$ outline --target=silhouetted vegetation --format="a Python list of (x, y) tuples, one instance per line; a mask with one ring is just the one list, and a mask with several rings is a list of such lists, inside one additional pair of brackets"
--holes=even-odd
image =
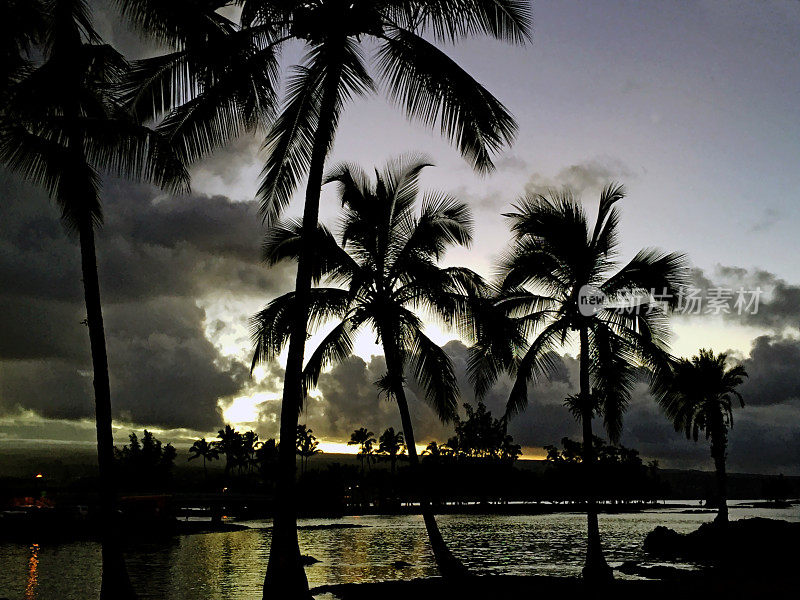
[(711, 455), (714, 462), (717, 479), (717, 492), (710, 505), (719, 507), (717, 519), (720, 524), (728, 523), (726, 462), (728, 433), (733, 426), (733, 406), (736, 401), (744, 408), (744, 400), (737, 389), (748, 375), (742, 365), (728, 366), (728, 355), (723, 353), (715, 356), (714, 351), (701, 349), (698, 355), (690, 359), (682, 359), (676, 363), (668, 380), (664, 382), (658, 391), (659, 403), (677, 431), (682, 431), (688, 438), (696, 441), (702, 431), (710, 442)]
[(297, 426), (296, 447), (296, 452), (301, 460), (301, 474), (306, 472), (309, 459), (315, 455), (323, 452), (318, 447), (319, 443), (312, 430), (307, 428), (305, 424), (301, 424)]
[(636, 379), (645, 372), (656, 385), (670, 372), (670, 356), (668, 352), (668, 310), (675, 305), (686, 278), (686, 262), (684, 256), (646, 248), (614, 274), (618, 249), (620, 211), (616, 205), (626, 194), (622, 185), (607, 185), (601, 194), (597, 219), (592, 228), (585, 211), (569, 189), (523, 196), (508, 215), (513, 235), (512, 246), (499, 264), (501, 276), (496, 293), (482, 302), (475, 325), (478, 333), (468, 368), (478, 397), (483, 397), (503, 371), (515, 378), (505, 413), (509, 419), (527, 407), (529, 382), (556, 373), (555, 350), (573, 342), (578, 342), (580, 370), (579, 393), (567, 400), (567, 406), (582, 426), (584, 454), (581, 470), (587, 516), (587, 548), (584, 577), (601, 580), (613, 577), (603, 555), (595, 503), (597, 477), (593, 449), (592, 420), (600, 416), (611, 440), (618, 442), (622, 429), (622, 420)]
[(116, 531), (116, 509), (111, 396), (105, 331), (102, 311), (95, 234), (102, 223), (102, 176), (108, 174), (154, 183), (171, 192), (188, 190), (188, 175), (182, 159), (158, 132), (136, 123), (124, 109), (119, 87), (131, 71), (123, 56), (100, 38), (93, 26), (90, 11), (84, 0), (53, 0), (49, 2), (14, 2), (3, 11), (3, 19), (21, 24), (20, 30), (3, 41), (3, 65), (0, 70), (0, 164), (45, 190), (58, 207), (64, 227), (80, 241), (81, 272), (91, 355), (96, 420), (101, 509), (104, 522), (102, 599), (135, 599), (125, 568)]
[(129, 436), (129, 443), (120, 448), (115, 447), (114, 452), (118, 467), (117, 471), (123, 486), (141, 489), (160, 489), (169, 485), (177, 453), (171, 442), (164, 445), (149, 430), (144, 430), (141, 441), (134, 431)]
[[(651, 501), (664, 497), (669, 490), (660, 478), (657, 462), (643, 463), (637, 450), (618, 445), (608, 444), (602, 439), (594, 435), (592, 453), (596, 461), (595, 469), (596, 477), (595, 487), (597, 498), (602, 501), (617, 503)], [(552, 501), (563, 501), (582, 502), (586, 500), (585, 487), (581, 481), (583, 474), (581, 464), (584, 460), (583, 443), (565, 437), (561, 441), (561, 449), (552, 445), (543, 447), (547, 454), (548, 467), (540, 484)]]
[[(334, 515), (346, 512), (421, 512), (440, 574), (449, 578), (467, 571), (445, 545), (434, 511), (553, 510), (579, 506), (587, 516), (586, 580), (611, 579), (601, 543), (597, 512), (644, 505), (670, 493), (656, 460), (645, 465), (638, 451), (618, 444), (634, 384), (645, 377), (674, 428), (695, 441), (704, 432), (715, 465), (717, 523), (686, 536), (660, 529), (650, 540), (668, 556), (706, 558), (710, 552), (730, 556), (734, 528), (746, 544), (765, 544), (761, 529), (795, 540), (799, 527), (749, 522), (728, 527), (727, 443), (746, 370), (709, 350), (677, 361), (668, 353), (669, 315), (686, 280), (685, 256), (646, 248), (617, 270), (622, 185), (610, 184), (602, 192), (594, 225), (569, 189), (523, 196), (508, 215), (513, 243), (496, 266), (500, 278), (491, 284), (468, 268), (441, 265), (448, 249), (472, 244), (473, 222), (469, 205), (443, 192), (419, 193), (420, 174), (431, 165), (426, 157), (411, 156), (392, 161), (373, 175), (350, 163), (324, 172), (343, 112), (350, 100), (381, 90), (410, 117), (442, 133), (478, 173), (492, 171), (494, 154), (513, 141), (517, 125), (506, 108), (436, 46), (479, 34), (519, 45), (531, 35), (527, 1), (269, 1), (116, 0), (124, 16), (141, 32), (157, 40), (163, 53), (131, 64), (97, 35), (85, 0), (11, 2), (3, 11), (15, 24), (0, 49), (0, 164), (47, 192), (79, 244), (96, 413), (98, 477), (86, 476), (79, 493), (97, 496), (97, 529), (102, 545), (102, 600), (135, 600), (122, 557), (118, 514), (174, 523), (169, 491), (175, 491), (176, 449), (145, 430), (120, 448), (113, 446), (112, 401), (95, 236), (103, 221), (102, 182), (107, 174), (156, 185), (170, 193), (189, 191), (189, 166), (246, 132), (266, 131), (266, 159), (257, 195), (267, 232), (263, 247), (265, 263), (295, 262), (295, 290), (274, 299), (253, 318), (253, 368), (287, 351), (280, 419), (280, 443), (225, 424), (214, 440), (196, 439), (187, 461), (202, 459), (203, 476), (187, 485), (217, 523), (225, 511), (274, 517), (264, 598), (308, 598), (308, 589), (297, 539), (297, 513)], [(397, 404), (401, 427), (376, 434), (364, 426), (353, 431), (347, 444), (358, 447), (358, 464), (326, 463), (315, 433), (299, 420), (304, 402), (325, 369), (353, 355), (355, 336), (368, 330), (383, 349), (387, 370), (376, 383), (376, 394)], [(557, 351), (574, 343), (579, 351), (580, 381), (565, 405), (582, 429), (581, 441), (563, 438), (560, 446), (546, 446), (547, 464), (539, 471), (519, 462), (523, 450), (508, 432), (509, 420), (526, 408), (531, 384), (557, 372)], [(426, 333), (426, 319), (433, 317), (472, 346), (468, 369), (479, 402), (463, 404), (452, 359)], [(419, 396), (454, 433), (446, 442), (431, 441), (419, 457), (407, 389), (412, 378)], [(319, 223), (321, 189), (331, 183), (341, 204), (340, 230), (334, 232)], [(513, 380), (505, 411), (496, 419), (481, 401), (503, 373)], [(286, 97), (280, 102), (281, 49), (293, 41), (307, 50), (286, 75)], [(763, 481), (763, 494), (778, 505), (793, 489), (782, 476)], [(281, 221), (281, 216), (303, 180), (306, 185), (302, 219)], [(309, 356), (305, 352), (309, 336), (329, 321), (335, 324)], [(31, 511), (55, 508), (41, 491), (37, 474)], [(120, 512), (117, 489), (160, 493), (129, 497)], [(593, 434), (595, 418), (601, 420), (609, 442)], [(366, 56), (374, 57), (374, 74), (367, 70)]]
[(365, 471), (365, 462), (368, 468), (374, 454), (374, 446), (377, 441), (374, 437), (375, 434), (371, 431), (364, 427), (352, 431), (350, 439), (347, 443), (349, 445), (357, 445), (359, 449), (357, 454), (361, 465), (362, 477)]

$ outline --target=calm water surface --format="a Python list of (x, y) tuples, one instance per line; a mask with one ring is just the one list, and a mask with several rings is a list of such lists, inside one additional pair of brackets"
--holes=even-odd
[[(248, 521), (251, 530), (175, 537), (168, 542), (138, 543), (127, 552), (128, 566), (134, 584), (142, 600), (259, 600), (269, 547), (269, 521)], [(473, 570), (485, 572), (517, 574), (577, 575), (581, 570), (585, 538), (585, 516), (571, 513), (529, 516), (476, 516), (440, 515), (440, 527), (452, 550)], [(306, 569), (311, 585), (412, 578), (437, 575), (421, 518), (413, 516), (372, 516), (325, 520), (302, 520), (301, 526), (329, 525), (334, 523), (364, 525), (353, 529), (305, 529), (300, 531), (301, 551), (321, 561)], [(98, 544), (87, 542), (60, 544), (0, 544), (0, 598), (11, 600), (85, 600), (98, 597), (100, 552)], [(641, 548), (645, 535), (659, 524), (685, 533), (712, 519), (714, 514), (683, 514), (675, 509), (634, 514), (600, 515), (600, 524), (608, 560), (612, 565), (627, 560), (645, 560)], [(731, 518), (760, 516), (800, 521), (800, 505), (783, 510), (737, 508), (732, 504)], [(408, 562), (412, 566), (396, 570), (394, 561)]]

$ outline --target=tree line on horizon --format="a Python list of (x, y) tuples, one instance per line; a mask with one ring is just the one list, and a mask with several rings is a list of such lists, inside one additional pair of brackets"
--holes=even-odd
[[(355, 333), (368, 329), (382, 344), (388, 369), (376, 387), (398, 407), (410, 473), (420, 479), (424, 469), (416, 448), (411, 407), (406, 394), (407, 379), (413, 378), (442, 422), (456, 422), (459, 394), (451, 358), (425, 334), (423, 318), (436, 318), (471, 344), (470, 380), (480, 401), (501, 375), (513, 380), (500, 434), (490, 444), (463, 451), (515, 456), (504, 425), (526, 407), (529, 386), (553, 372), (555, 351), (573, 342), (580, 348), (580, 388), (565, 403), (583, 429), (580, 472), (587, 513), (586, 579), (603, 580), (612, 577), (603, 555), (596, 509), (598, 448), (594, 445), (593, 420), (600, 420), (612, 443), (619, 441), (632, 385), (644, 375), (675, 428), (696, 439), (701, 432), (709, 436), (720, 488), (719, 523), (725, 524), (725, 450), (738, 386), (746, 374), (741, 366), (730, 367), (726, 356), (703, 351), (691, 360), (676, 360), (668, 351), (670, 304), (650, 302), (651, 289), (676, 295), (685, 278), (685, 257), (646, 248), (617, 270), (621, 185), (610, 184), (602, 192), (594, 225), (569, 190), (521, 197), (507, 216), (512, 234), (510, 248), (497, 264), (499, 278), (488, 282), (468, 268), (439, 266), (448, 248), (471, 244), (473, 223), (468, 205), (445, 193), (419, 190), (419, 174), (431, 164), (425, 157), (407, 157), (391, 162), (372, 178), (358, 165), (325, 166), (346, 104), (381, 87), (409, 117), (441, 132), (479, 174), (493, 170), (493, 156), (512, 143), (518, 126), (507, 108), (438, 47), (478, 35), (524, 45), (531, 37), (530, 5), (522, 0), (353, 1), (183, 0), (114, 0), (123, 18), (159, 48), (158, 55), (131, 63), (97, 35), (85, 0), (4, 0), (10, 29), (2, 44), (0, 80), (0, 164), (45, 189), (60, 209), (65, 228), (79, 241), (95, 395), (102, 532), (102, 600), (135, 599), (122, 554), (114, 473), (119, 465), (138, 460), (134, 440), (114, 459), (111, 394), (95, 242), (95, 230), (102, 225), (102, 175), (109, 174), (154, 184), (172, 193), (189, 191), (189, 166), (246, 132), (262, 132), (267, 156), (258, 194), (266, 233), (263, 253), (268, 266), (287, 260), (297, 263), (295, 291), (274, 299), (253, 318), (254, 366), (288, 351), (281, 409), (279, 442), (263, 451), (275, 454), (276, 504), (263, 598), (310, 598), (297, 538), (296, 462), (299, 418), (306, 397), (326, 367), (351, 355)], [(446, 577), (462, 577), (468, 571), (448, 547), (436, 524), (431, 493), (422, 486), (418, 500), (439, 572)], [(589, 315), (579, 310), (579, 292), (590, 285), (612, 299), (633, 290), (645, 298), (636, 311), (602, 309)], [(340, 231), (332, 232), (318, 222), (322, 186), (334, 185), (342, 206)], [(213, 448), (226, 457), (226, 472), (239, 467), (236, 442), (254, 450), (257, 439), (226, 430)], [(302, 220), (284, 221), (280, 216), (304, 179), (306, 183)], [(301, 62), (284, 72), (279, 50), (291, 42), (306, 49)], [(329, 321), (336, 326), (306, 355), (308, 334)], [(318, 449), (307, 430), (305, 464)], [(226, 7), (242, 8), (235, 21), (219, 12)], [(370, 70), (363, 50), (377, 46)], [(278, 89), (282, 76), (288, 85), (282, 101)]]

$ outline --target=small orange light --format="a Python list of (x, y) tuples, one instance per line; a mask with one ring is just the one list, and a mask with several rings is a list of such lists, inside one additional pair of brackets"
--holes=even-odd
[(37, 478), (43, 478), (43, 474), (39, 473), (34, 477)]

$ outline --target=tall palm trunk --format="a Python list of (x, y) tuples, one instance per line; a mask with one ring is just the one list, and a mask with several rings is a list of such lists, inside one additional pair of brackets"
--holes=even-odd
[(729, 519), (727, 501), (726, 455), (726, 434), (723, 426), (711, 434), (711, 453), (714, 460), (718, 502), (718, 513), (715, 522), (727, 526)]
[[(408, 451), (409, 461), (414, 481), (422, 482), (422, 476), (419, 459), (417, 454), (413, 429), (408, 404), (403, 385), (403, 366), (391, 327), (383, 327), (381, 333), (389, 375), (394, 387), (394, 393), (400, 414), (405, 442)], [(434, 515), (428, 491), (423, 486), (420, 490), (420, 505), (421, 511), (436, 563), (441, 576), (448, 578), (465, 577), (468, 573), (466, 567), (452, 554), (443, 539)]]
[[(302, 372), (310, 306), (310, 294), (312, 279), (312, 264), (316, 248), (310, 243), (303, 243), (296, 276), (294, 313), (289, 343), (281, 409), (276, 502), (269, 559), (263, 590), (263, 600), (281, 600), (310, 599), (308, 583), (302, 563), (297, 534), (296, 493), (295, 473), (296, 469), (295, 443), (299, 414), (303, 398)], [(331, 138), (330, 125), (334, 119), (342, 66), (338, 64), (330, 69), (325, 76), (318, 128), (315, 136), (310, 163), (303, 218), (303, 235), (312, 238), (318, 226), (319, 206), (324, 166)]]
[(94, 230), (91, 220), (87, 215), (79, 225), (82, 274), (93, 368), (93, 382), (95, 394), (96, 425), (99, 474), (100, 521), (102, 552), (102, 569), (101, 600), (129, 600), (137, 598), (130, 583), (122, 552), (116, 514), (116, 494), (113, 467), (113, 436), (108, 363), (98, 277)]
[(589, 373), (589, 353), (588, 330), (585, 326), (580, 331), (580, 391), (583, 407), (581, 420), (583, 437), (583, 455), (584, 469), (585, 499), (587, 510), (587, 551), (583, 575), (584, 579), (595, 581), (613, 579), (612, 571), (607, 564), (603, 554), (599, 528), (596, 500), (594, 496), (595, 478), (595, 461), (593, 445), (592, 424), (593, 411), (592, 404), (589, 400), (591, 393), (591, 387)]

